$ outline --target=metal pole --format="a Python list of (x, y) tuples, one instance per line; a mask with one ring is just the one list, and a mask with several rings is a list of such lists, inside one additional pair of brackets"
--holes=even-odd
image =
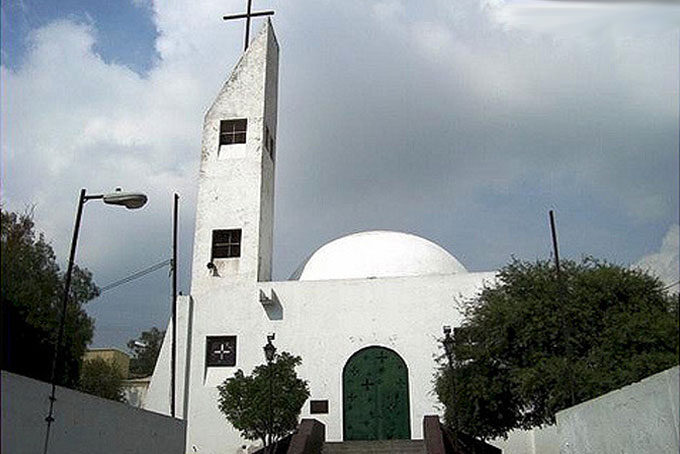
[(551, 228), (552, 238), (554, 253), (554, 257), (556, 269), (558, 276), (560, 272), (560, 268), (557, 237), (553, 210), (549, 211), (550, 224)]
[(268, 453), (272, 453), (273, 424), (272, 403), (273, 388), (272, 381), (272, 363), (270, 360), (269, 365), (269, 432), (268, 449)]
[[(557, 235), (556, 230), (554, 214), (554, 210), (550, 210), (549, 213), (555, 263), (557, 282), (559, 287), (558, 292), (558, 299), (560, 304), (564, 304), (565, 288), (561, 273), (559, 258)], [(564, 326), (566, 341), (566, 351), (567, 361), (571, 361), (573, 357), (573, 351), (571, 339), (572, 337), (572, 330), (570, 317), (565, 317), (562, 322)], [(572, 406), (576, 404), (574, 378), (572, 369), (569, 366), (567, 374), (567, 379), (570, 391), (570, 401)]]
[(175, 418), (176, 397), (176, 334), (177, 330), (176, 328), (177, 316), (176, 312), (177, 290), (177, 247), (178, 225), (178, 206), (179, 196), (175, 192), (174, 197), (173, 219), (172, 260), (172, 344), (171, 367), (171, 416)]
[(53, 414), (55, 398), (58, 359), (64, 335), (66, 314), (71, 282), (72, 273), (79, 231), (81, 222), (83, 207), (86, 200), (86, 189), (81, 189), (73, 233), (68, 265), (65, 280), (59, 328), (57, 340), (55, 344), (51, 372), (51, 393), (49, 399), (50, 403), (48, 416), (45, 419), (47, 426), (43, 453), (47, 454), (51, 425), (54, 420)]
[(249, 43), (249, 34), (251, 18), (251, 10), (252, 0), (248, 0), (247, 6), (246, 27), (245, 34), (245, 38), (244, 51), (246, 51), (248, 47)]
[(452, 421), (454, 425), (453, 429), (454, 443), (457, 438), (458, 430), (458, 418), (457, 409), (455, 405), (455, 379), (452, 354), (447, 354), (448, 361), (449, 365), (449, 369), (451, 377), (451, 403), (454, 404), (453, 407), (454, 416)]

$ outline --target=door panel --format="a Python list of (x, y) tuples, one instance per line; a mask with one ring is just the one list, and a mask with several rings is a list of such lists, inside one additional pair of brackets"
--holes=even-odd
[(357, 352), (348, 360), (343, 371), (343, 431), (345, 440), (410, 439), (410, 421), (408, 379), (408, 371), (405, 363), (397, 353), (384, 347), (368, 347)]

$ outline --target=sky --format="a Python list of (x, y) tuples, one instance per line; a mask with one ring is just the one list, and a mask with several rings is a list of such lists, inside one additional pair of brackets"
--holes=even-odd
[[(411, 232), (440, 244), (472, 271), (494, 271), (514, 257), (529, 260), (551, 258), (548, 210), (555, 209), (561, 256), (574, 259), (591, 256), (627, 266), (641, 266), (671, 284), (678, 281), (680, 4), (671, 1), (439, 0), (412, 3), (405, 0), (280, 1), (256, 0), (253, 8), (276, 10), (273, 23), (281, 46), (273, 278), (284, 281), (311, 252), (334, 238), (362, 230), (385, 229)], [(180, 194), (180, 291), (188, 292), (203, 115), (243, 50), (243, 23), (221, 21), (222, 15), (242, 12), (246, 1), (122, 0), (118, 2), (3, 0), (0, 94), (2, 163), (1, 192), (3, 208), (19, 212), (32, 207), (38, 229), (49, 238), (62, 265), (67, 257), (79, 189), (98, 194), (119, 187), (147, 192), (150, 201), (142, 210), (130, 211), (92, 201), (85, 206), (77, 256), (101, 287), (170, 257), (172, 193)], [(170, 280), (167, 268), (111, 290), (86, 305), (96, 324), (93, 347), (120, 346), (153, 326), (164, 328), (170, 313)], [(255, 19), (252, 36), (263, 21)]]

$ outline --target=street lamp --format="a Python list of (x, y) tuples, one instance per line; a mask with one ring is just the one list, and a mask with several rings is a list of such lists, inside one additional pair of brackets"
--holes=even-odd
[(146, 204), (148, 198), (145, 194), (137, 192), (123, 192), (119, 187), (114, 192), (105, 194), (96, 194), (88, 195), (85, 189), (81, 189), (72, 239), (68, 265), (65, 280), (58, 335), (57, 340), (54, 346), (54, 351), (51, 372), (51, 388), (49, 414), (45, 419), (47, 423), (47, 428), (44, 447), (44, 453), (46, 454), (48, 450), (48, 444), (51, 424), (54, 420), (53, 413), (55, 398), (56, 383), (58, 360), (59, 355), (63, 341), (66, 313), (74, 263), (75, 253), (81, 221), (82, 213), (85, 202), (96, 199), (100, 199), (107, 204), (124, 206), (129, 209), (135, 209), (140, 208)]
[(273, 425), (272, 402), (273, 391), (272, 376), (272, 363), (275, 359), (276, 349), (272, 342), (276, 335), (273, 333), (267, 336), (267, 343), (263, 348), (268, 366), (269, 395), (268, 410), (268, 431), (267, 452), (271, 452), (271, 447), (273, 435)]
[(454, 340), (451, 334), (452, 330), (450, 326), (446, 325), (442, 327), (444, 335), (443, 343), (445, 351), (450, 367), (452, 367), (453, 354)]
[(275, 334), (273, 333), (267, 336), (267, 343), (263, 348), (265, 355), (265, 357), (269, 365), (274, 360), (276, 351), (276, 347), (274, 346), (272, 342), (275, 338)]

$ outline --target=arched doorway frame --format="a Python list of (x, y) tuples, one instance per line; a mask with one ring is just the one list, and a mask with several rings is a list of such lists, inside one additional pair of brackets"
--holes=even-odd
[(410, 401), (411, 393), (410, 386), (409, 369), (407, 364), (403, 357), (398, 352), (391, 348), (383, 345), (373, 344), (361, 348), (353, 352), (346, 360), (343, 366), (341, 378), (341, 391), (342, 413), (342, 430), (343, 440), (346, 440), (348, 418), (347, 420), (346, 395), (346, 385), (345, 380), (347, 368), (357, 356), (369, 349), (381, 349), (386, 351), (393, 355), (397, 358), (403, 367), (405, 383), (404, 387), (405, 393), (406, 408), (405, 412), (407, 420), (406, 425), (406, 437), (402, 439), (411, 439), (411, 410)]

